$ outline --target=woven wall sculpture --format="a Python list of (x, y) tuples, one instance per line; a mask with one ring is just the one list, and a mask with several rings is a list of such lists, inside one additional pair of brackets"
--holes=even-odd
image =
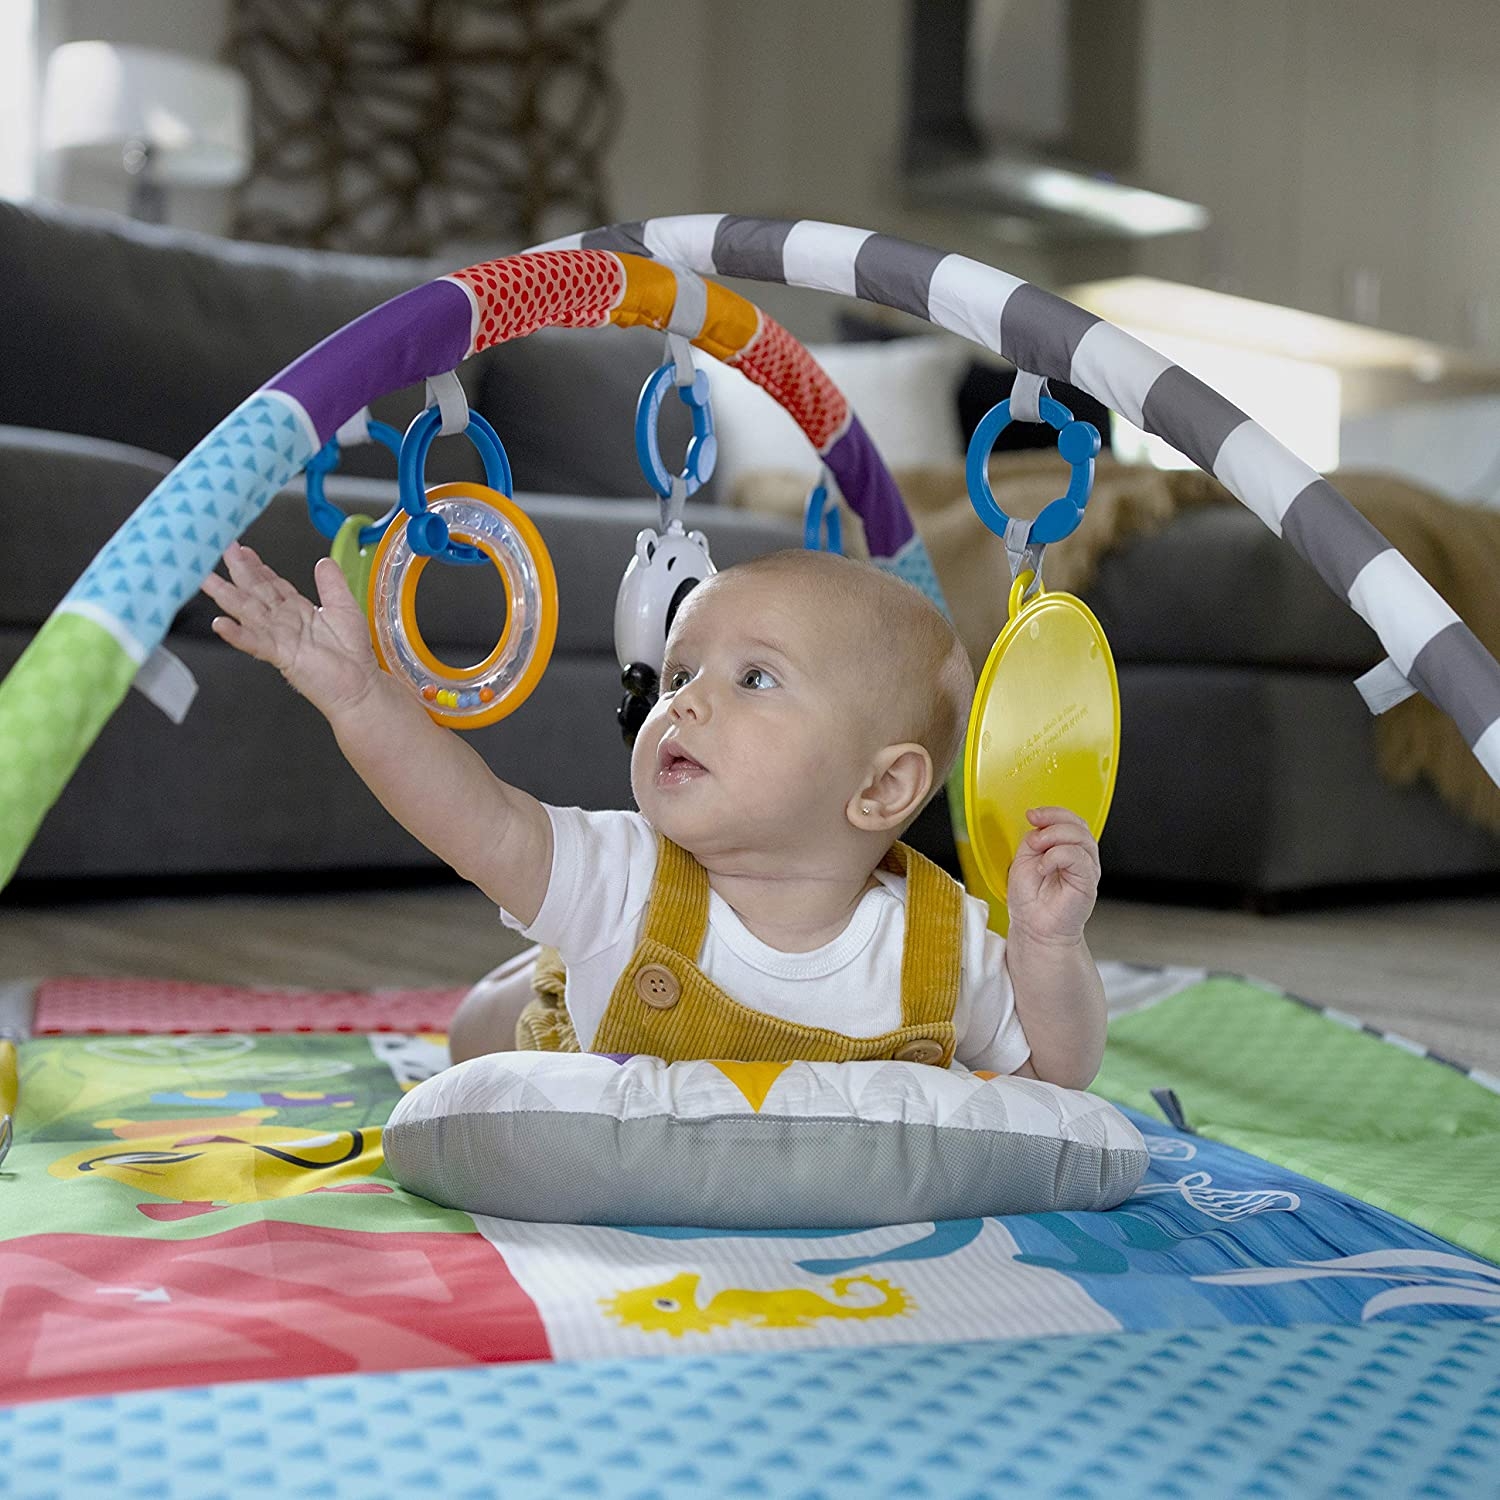
[(608, 69), (608, 24), (623, 0), (234, 0), (229, 57), (251, 83), (254, 144), (253, 169), (236, 198), (235, 231), (240, 237), (306, 246), (398, 255), (426, 255), (473, 237), (498, 252), (609, 219), (602, 158), (615, 133), (621, 97)]

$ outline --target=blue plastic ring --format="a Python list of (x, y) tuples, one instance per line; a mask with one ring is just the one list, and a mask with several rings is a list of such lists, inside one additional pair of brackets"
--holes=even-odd
[[(331, 541), (335, 539), (345, 519), (344, 513), (327, 500), (324, 488), (324, 477), (338, 468), (342, 449), (334, 436), (305, 464), (306, 494), (310, 520), (319, 534)], [(399, 499), (380, 519), (359, 530), (358, 545), (363, 548), (377, 543), (401, 506)], [(399, 459), (402, 441), (401, 435), (391, 425), (378, 421), (369, 421), (368, 426), (369, 435), (380, 442)]]
[[(1039, 403), (1041, 415), (1058, 433), (1058, 450), (1070, 467), (1070, 481), (1066, 493), (1046, 506), (1030, 524), (1029, 541), (1041, 544), (1056, 543), (1072, 533), (1081, 522), (1093, 483), (1094, 460), (1102, 445), (1097, 429), (1085, 421), (1075, 421), (1069, 411), (1051, 397), (1042, 396)], [(1011, 520), (994, 499), (986, 468), (996, 440), (1011, 420), (1009, 398), (995, 405), (977, 425), (967, 449), (966, 480), (971, 505), (987, 528), (1003, 539)]]
[(804, 545), (806, 550), (824, 550), (842, 555), (841, 524), (840, 513), (836, 503), (830, 504), (826, 485), (820, 480), (808, 496), (804, 520)]
[(669, 386), (675, 385), (680, 398), (690, 409), (693, 435), (688, 444), (684, 468), (680, 476), (685, 485), (685, 494), (691, 497), (711, 476), (716, 463), (717, 447), (706, 372), (697, 370), (690, 386), (676, 385), (676, 365), (668, 360), (644, 382), (637, 404), (635, 423), (635, 441), (638, 460), (647, 482), (660, 498), (667, 499), (672, 495), (673, 478), (661, 456), (657, 429), (660, 409)]
[[(415, 519), (429, 517), (415, 528), (408, 522), (411, 545), (416, 553), (456, 564), (473, 565), (490, 561), (479, 548), (449, 542), (446, 525), (426, 511), (424, 470), (427, 454), (441, 426), (442, 414), (436, 406), (425, 409), (411, 422), (400, 444), (398, 463), (399, 504)], [(485, 418), (471, 410), (465, 432), (478, 451), (484, 466), (487, 485), (509, 498), (513, 496), (513, 478), (509, 460), (498, 434)]]

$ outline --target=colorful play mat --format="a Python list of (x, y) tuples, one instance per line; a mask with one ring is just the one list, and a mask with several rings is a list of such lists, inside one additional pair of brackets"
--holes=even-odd
[[(441, 1495), (697, 1497), (986, 1496), (1464, 1496), (1495, 1493), (1500, 1449), (1500, 1084), (1240, 976), (1110, 967), (1111, 1041), (1094, 1092), (1118, 1105), (1143, 1136), (1150, 1169), (1121, 1206), (812, 1230), (534, 1222), (445, 1209), (398, 1186), (381, 1135), (402, 1095), (442, 1069), (457, 991), (313, 994), (98, 979), (0, 987), (0, 1497)], [(131, 684), (180, 720), (195, 685), (163, 643), (177, 611), (285, 482), (306, 471), (310, 517), (370, 606), (380, 656), (446, 725), (490, 723), (514, 709), (545, 672), (557, 628), (556, 578), (516, 498), (502, 439), (466, 404), (455, 368), (474, 353), (545, 327), (657, 329), (668, 352), (637, 407), (637, 440), (662, 527), (640, 532), (615, 605), (626, 739), (650, 706), (671, 610), (713, 566), (682, 505), (710, 475), (715, 439), (698, 354), (733, 365), (793, 416), (822, 465), (807, 517), (808, 545), (837, 544), (832, 491), (859, 521), (871, 560), (945, 605), (926, 550), (885, 463), (844, 397), (795, 338), (716, 276), (814, 288), (888, 306), (983, 345), (1017, 367), (1014, 392), (981, 421), (967, 466), (971, 501), (1007, 552), (1012, 623), (986, 667), (962, 775), (949, 780), (956, 838), (972, 889), (997, 896), (1038, 772), (1099, 831), (1118, 763), (1118, 689), (1098, 622), (1042, 586), (1042, 550), (1081, 522), (1099, 435), (1047, 395), (1048, 379), (1075, 385), (1190, 456), (1299, 553), (1378, 635), (1387, 657), (1357, 685), (1374, 713), (1419, 690), (1449, 714), (1490, 778), (1500, 781), (1500, 666), (1411, 564), (1334, 489), (1225, 398), (1119, 329), (991, 266), (851, 226), (707, 214), (620, 224), (439, 277), (354, 320), (270, 379), (193, 448), (104, 546), (0, 685), (0, 886)], [(429, 560), (497, 569), (508, 604), (494, 652), (470, 669), (443, 664), (416, 629), (415, 588)], [(1010, 420), (1050, 422), (1071, 474), (1067, 492), (1029, 521), (1006, 515), (987, 485), (990, 444)], [(400, 502), (383, 520), (339, 514), (321, 492), (342, 446), (375, 438), (395, 452)], [(434, 436), (462, 434), (479, 449), (487, 484), (426, 490), (422, 468)], [(681, 474), (663, 463), (653, 425), (670, 388), (690, 407), (694, 436)], [(425, 406), (403, 436), (370, 420), (369, 401), (421, 383)], [(768, 1095), (762, 1064), (721, 1069), (761, 1124)]]
[(379, 1131), (400, 1094), (447, 1063), (441, 1033), (458, 991), (316, 995), (136, 981), (62, 980), (0, 989), (0, 1022), (24, 1038), (15, 1140), (0, 1173), (0, 1495), (371, 1495), (415, 1487), (456, 1495), (1238, 1495), (1483, 1495), (1500, 1463), (1500, 1084), (1241, 977), (1105, 966), (1116, 1014), (1097, 1092), (1119, 1103), (1145, 1135), (1153, 1163), (1139, 1191), (1118, 1210), (790, 1232), (574, 1226), (476, 1218), (406, 1195), (385, 1172)]

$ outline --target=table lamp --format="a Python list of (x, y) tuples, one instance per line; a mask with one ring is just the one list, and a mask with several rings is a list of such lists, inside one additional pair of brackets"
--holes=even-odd
[(124, 169), (131, 181), (128, 211), (136, 218), (159, 223), (166, 218), (166, 190), (169, 185), (223, 187), (242, 178), (249, 163), (248, 90), (244, 77), (227, 66), (159, 49), (89, 40), (60, 44), (48, 57), (43, 93), (40, 135), (41, 147), (108, 170)]

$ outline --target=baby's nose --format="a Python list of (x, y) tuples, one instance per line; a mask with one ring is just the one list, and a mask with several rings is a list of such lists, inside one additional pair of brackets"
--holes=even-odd
[(669, 711), (674, 720), (681, 720), (690, 717), (700, 721), (706, 720), (710, 712), (707, 694), (699, 687), (699, 683), (696, 679), (673, 693)]

